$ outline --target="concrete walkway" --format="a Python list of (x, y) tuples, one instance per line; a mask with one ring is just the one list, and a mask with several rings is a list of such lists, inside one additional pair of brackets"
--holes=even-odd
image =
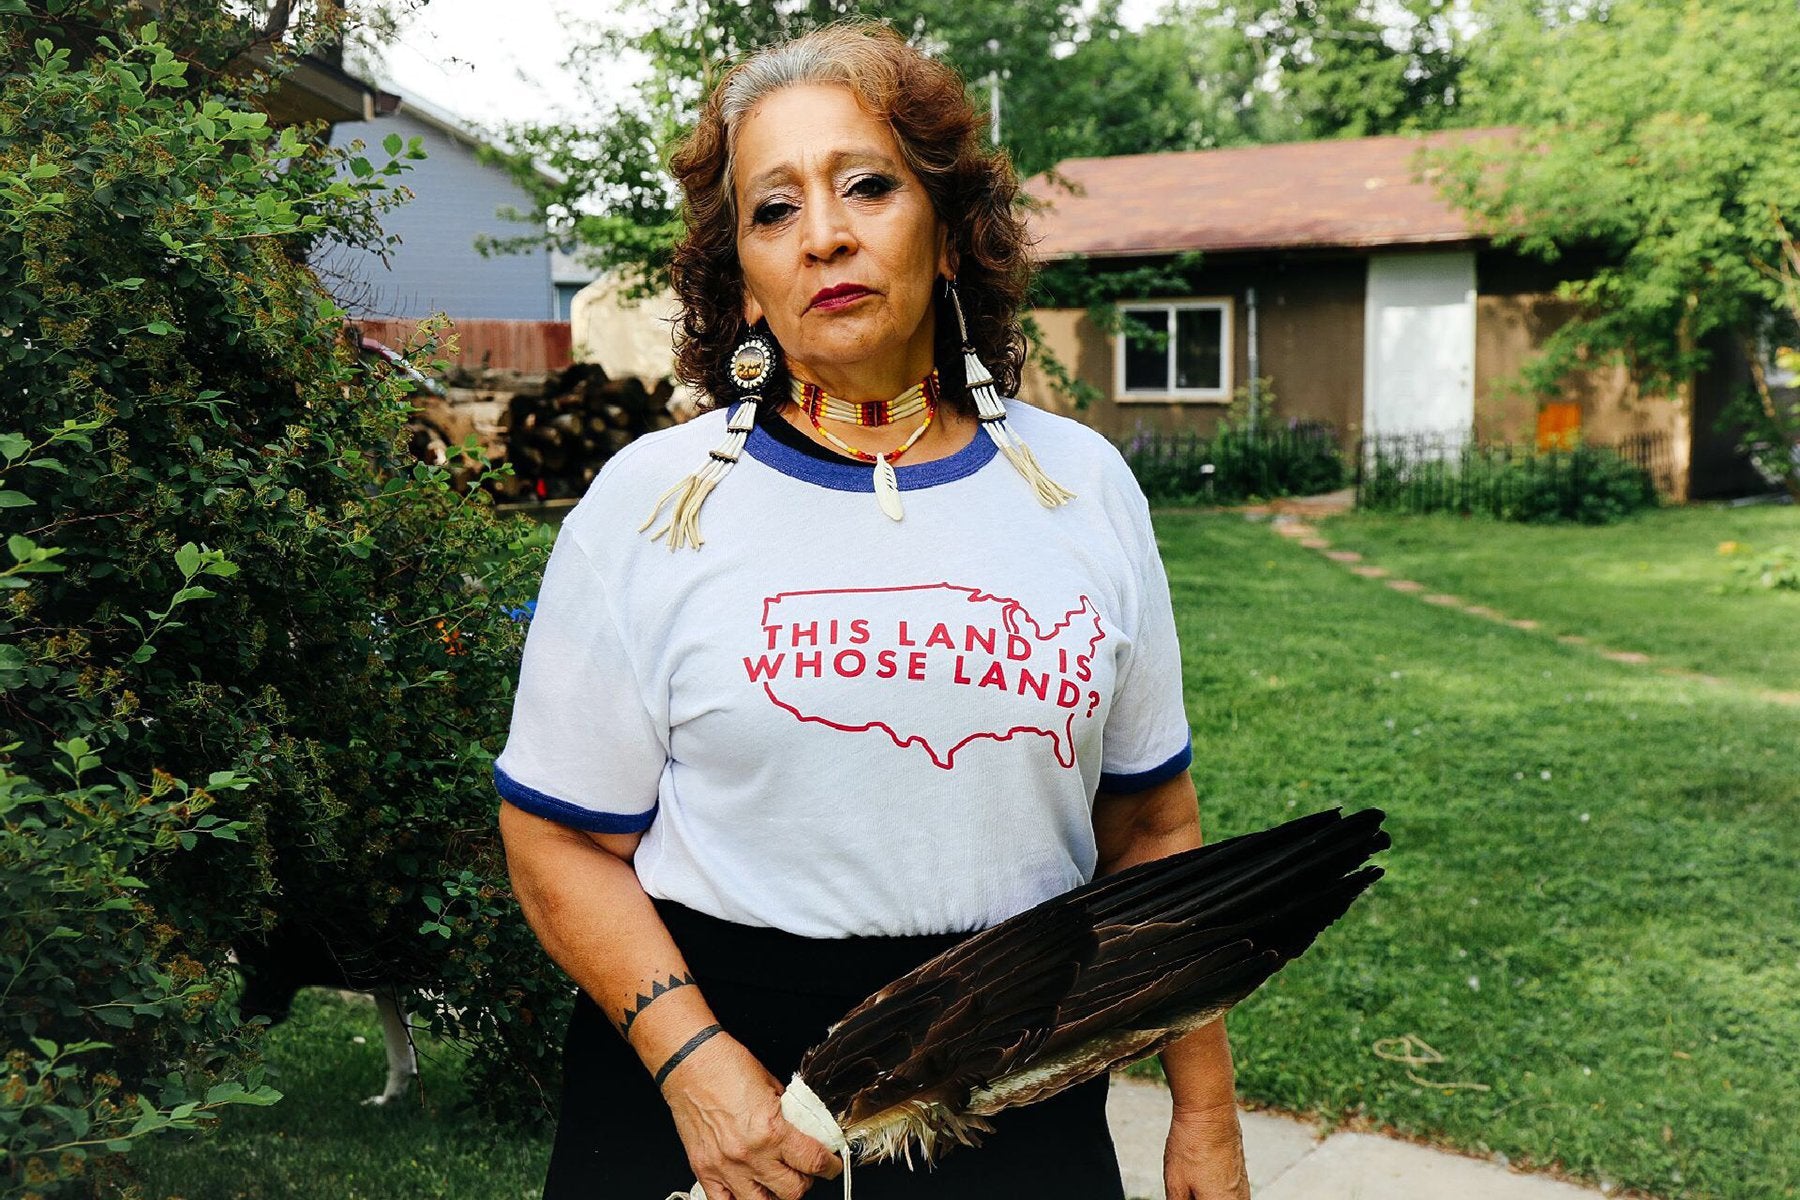
[[(1538, 1176), (1514, 1172), (1496, 1163), (1368, 1133), (1340, 1132), (1321, 1138), (1316, 1127), (1293, 1118), (1245, 1111), (1240, 1115), (1254, 1200), (1590, 1200), (1610, 1194)], [(1158, 1083), (1117, 1076), (1113, 1077), (1107, 1110), (1121, 1163), (1128, 1200), (1164, 1200), (1161, 1161), (1171, 1110), (1170, 1093)]]

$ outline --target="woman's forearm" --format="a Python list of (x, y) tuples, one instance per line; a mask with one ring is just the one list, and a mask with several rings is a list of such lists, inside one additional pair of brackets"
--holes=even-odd
[(626, 858), (604, 848), (584, 832), (502, 805), (501, 826), (514, 890), (526, 920), (550, 956), (596, 1003), (652, 1073), (698, 1031), (714, 1023), (714, 1017), (698, 987), (694, 986), (686, 963)]
[(1224, 1020), (1221, 1018), (1185, 1036), (1165, 1049), (1160, 1056), (1177, 1112), (1197, 1113), (1213, 1109), (1235, 1116), (1234, 1068)]
[[(1201, 846), (1203, 841), (1198, 814), (1198, 800), (1191, 778), (1184, 773), (1144, 792), (1123, 796), (1102, 796), (1096, 806), (1096, 830), (1100, 856), (1097, 874), (1103, 875)], [(1177, 1109), (1188, 1113), (1221, 1106), (1234, 1113), (1234, 1068), (1222, 1018), (1188, 1035), (1164, 1050), (1161, 1057)]]
[(740, 1042), (720, 1031), (685, 962), (630, 863), (636, 837), (587, 834), (503, 805), (500, 822), (513, 886), (527, 921), (549, 954), (596, 1002), (657, 1079), (696, 1177), (715, 1196), (800, 1195), (808, 1177), (835, 1176), (842, 1167), (827, 1149), (786, 1122), (780, 1111), (782, 1087)]

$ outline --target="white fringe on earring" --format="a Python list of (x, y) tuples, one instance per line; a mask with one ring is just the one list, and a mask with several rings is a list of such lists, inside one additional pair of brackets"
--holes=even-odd
[(951, 301), (961, 337), (967, 388), (974, 399), (981, 424), (1000, 451), (1031, 487), (1040, 504), (1048, 508), (1060, 507), (1075, 495), (1049, 477), (1028, 446), (1007, 424), (1004, 404), (995, 390), (993, 378), (973, 348), (954, 278), (946, 278), (946, 294)]
[(711, 492), (736, 463), (743, 452), (748, 435), (755, 423), (757, 396), (748, 396), (732, 410), (727, 423), (727, 436), (717, 449), (710, 451), (707, 462), (663, 493), (639, 531), (648, 530), (670, 499), (675, 498), (669, 520), (650, 537), (652, 541), (668, 537), (668, 547), (672, 552), (686, 545), (698, 550), (703, 544), (699, 528), (700, 509)]
[(995, 391), (993, 379), (973, 350), (965, 345), (964, 358), (968, 387), (976, 402), (977, 414), (983, 427), (1001, 452), (1031, 487), (1038, 501), (1045, 507), (1054, 508), (1074, 498), (1074, 494), (1049, 477), (1028, 446), (1007, 424), (1003, 402)]

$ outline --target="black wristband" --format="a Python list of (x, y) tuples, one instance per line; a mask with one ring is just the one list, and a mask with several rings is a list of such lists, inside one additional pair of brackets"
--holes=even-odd
[(713, 1036), (723, 1031), (717, 1023), (706, 1027), (695, 1034), (666, 1060), (660, 1069), (655, 1073), (654, 1084), (659, 1090), (670, 1073), (687, 1057)]

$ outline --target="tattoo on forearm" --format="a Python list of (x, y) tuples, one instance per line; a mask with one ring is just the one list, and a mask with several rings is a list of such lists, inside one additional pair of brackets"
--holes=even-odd
[(666, 982), (654, 981), (649, 994), (638, 993), (634, 1002), (625, 1008), (617, 1024), (621, 1036), (628, 1037), (630, 1028), (637, 1018), (650, 1004), (669, 992), (685, 986), (695, 986), (695, 981), (690, 974), (678, 976), (671, 973)]

